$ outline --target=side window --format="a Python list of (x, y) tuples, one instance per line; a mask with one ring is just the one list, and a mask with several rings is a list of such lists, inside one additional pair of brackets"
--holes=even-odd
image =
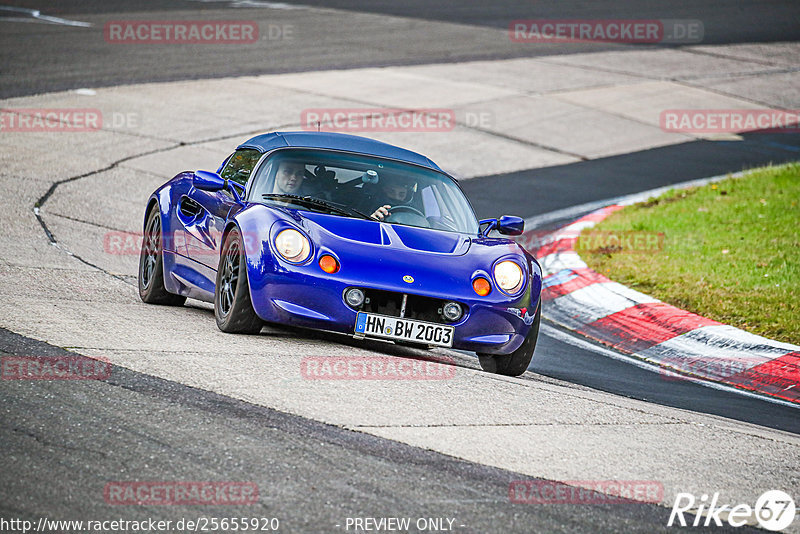
[(244, 186), (249, 179), (252, 171), (255, 165), (258, 161), (261, 155), (260, 151), (253, 149), (239, 149), (229, 159), (220, 174), (223, 179), (232, 180)]

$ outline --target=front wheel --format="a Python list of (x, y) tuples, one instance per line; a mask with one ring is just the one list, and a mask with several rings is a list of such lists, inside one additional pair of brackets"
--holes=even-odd
[(541, 317), (541, 298), (534, 319), (528, 334), (520, 347), (512, 353), (505, 355), (495, 355), (478, 353), (479, 361), (482, 369), (487, 372), (499, 374), (507, 376), (520, 376), (526, 371), (532, 359), (537, 342)]
[(215, 317), (219, 329), (227, 333), (256, 334), (260, 332), (263, 322), (254, 311), (250, 295), (244, 248), (242, 239), (238, 229), (234, 228), (227, 235), (224, 242), (217, 272), (214, 303)]

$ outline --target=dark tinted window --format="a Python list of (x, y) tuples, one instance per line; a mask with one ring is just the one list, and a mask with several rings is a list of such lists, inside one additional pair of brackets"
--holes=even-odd
[[(278, 149), (261, 165), (250, 187), (249, 199), (254, 202), (292, 204), (291, 196), (312, 198), (353, 210), (352, 216), (371, 216), (377, 207), (388, 205), (392, 210), (384, 222), (463, 233), (478, 234), (478, 222), (464, 194), (450, 177), (440, 172), (399, 161), (384, 159), (372, 156), (327, 150), (299, 149)], [(294, 203), (307, 210), (326, 210), (308, 202)]]
[(258, 150), (250, 149), (242, 149), (236, 151), (228, 160), (221, 172), (222, 178), (234, 181), (240, 184), (245, 185), (249, 179), (255, 165), (261, 156), (261, 154)]

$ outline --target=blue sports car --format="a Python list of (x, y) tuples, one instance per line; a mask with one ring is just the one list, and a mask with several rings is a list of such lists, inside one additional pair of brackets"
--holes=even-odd
[(535, 349), (540, 323), (542, 272), (536, 260), (509, 237), (523, 233), (523, 219), (511, 216), (479, 221), (457, 182), (425, 156), (384, 143), (351, 135), (310, 132), (277, 132), (257, 136), (240, 145), (216, 171), (181, 172), (153, 193), (147, 204), (139, 269), (139, 294), (145, 303), (181, 306), (188, 297), (214, 303), (217, 326), (226, 333), (259, 333), (264, 321), (349, 334), (357, 338), (379, 338), (417, 347), (449, 347), (477, 352), (483, 370), (516, 377), (526, 371)]

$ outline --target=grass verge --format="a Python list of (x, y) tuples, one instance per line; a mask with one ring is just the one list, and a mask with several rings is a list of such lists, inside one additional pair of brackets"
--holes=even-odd
[[(686, 190), (673, 190), (663, 195), (618, 211), (593, 228), (583, 231), (576, 248), (590, 267), (616, 281), (678, 307), (769, 338), (800, 344), (800, 163), (760, 168), (740, 177)], [(618, 241), (608, 238), (617, 235)]]

